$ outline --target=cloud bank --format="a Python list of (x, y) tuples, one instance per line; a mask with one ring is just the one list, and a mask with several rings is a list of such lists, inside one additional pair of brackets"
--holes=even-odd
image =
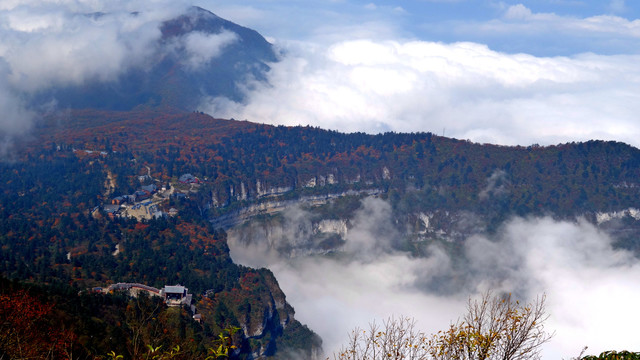
[[(267, 257), (268, 247), (265, 243), (241, 244), (231, 235), (230, 246), (234, 261), (253, 266), (267, 266), (274, 272), (289, 301), (296, 309), (296, 317), (321, 335), (327, 352), (337, 350), (344, 342), (349, 331), (357, 326), (363, 327), (373, 320), (382, 320), (391, 315), (415, 316), (421, 329), (430, 333), (444, 329), (463, 314), (468, 296), (477, 296), (488, 289), (510, 292), (525, 300), (531, 300), (544, 292), (547, 296), (547, 311), (551, 315), (546, 327), (557, 334), (544, 350), (544, 358), (570, 358), (578, 355), (584, 346), (589, 346), (589, 354), (609, 350), (633, 349), (637, 342), (635, 328), (640, 319), (636, 304), (640, 294), (640, 262), (631, 253), (613, 248), (610, 238), (586, 221), (556, 221), (550, 218), (515, 218), (505, 223), (494, 239), (479, 234), (471, 236), (464, 243), (464, 261), (452, 258), (439, 244), (431, 244), (427, 257), (419, 258), (393, 249), (392, 243), (398, 235), (392, 230), (389, 205), (382, 200), (370, 198), (363, 201), (362, 208), (354, 215), (342, 254), (326, 257), (278, 258), (273, 252)], [(448, 281), (457, 283), (456, 291), (438, 292), (437, 282)], [(287, 220), (288, 226), (294, 227), (309, 215), (298, 211), (296, 218)]]
[[(3, 1), (0, 5), (0, 99), (0, 142), (0, 158), (5, 158), (15, 137), (28, 133), (42, 104), (28, 104), (34, 94), (47, 89), (72, 85), (81, 85), (89, 81), (112, 82), (132, 67), (147, 68), (157, 52), (156, 44), (161, 35), (158, 25), (163, 21), (184, 11), (187, 7), (180, 2), (158, 6), (158, 1), (112, 1), (106, 2), (82, 0), (76, 1)], [(46, 99), (53, 104), (56, 99)]]
[[(304, 28), (305, 39), (273, 39), (286, 55), (280, 63), (272, 64), (268, 83), (238, 85), (247, 91), (248, 101), (238, 104), (224, 98), (204, 98), (200, 109), (218, 117), (233, 118), (273, 124), (310, 125), (350, 132), (423, 131), (469, 140), (510, 145), (549, 144), (596, 139), (617, 140), (640, 146), (640, 131), (636, 116), (640, 109), (638, 86), (640, 71), (636, 65), (640, 56), (629, 50), (623, 55), (599, 55), (588, 52), (566, 56), (541, 56), (496, 51), (492, 44), (517, 42), (532, 50), (539, 44), (552, 47), (555, 39), (568, 46), (586, 40), (615, 46), (615, 54), (640, 46), (640, 20), (629, 20), (620, 16), (630, 5), (616, 0), (610, 3), (612, 13), (582, 17), (535, 11), (517, 2), (492, 3), (498, 10), (490, 20), (455, 20), (450, 13), (443, 13), (444, 21), (436, 21), (425, 37), (443, 36), (444, 40), (468, 38), (478, 42), (438, 42), (421, 40), (402, 26), (416, 30), (416, 13), (369, 2), (314, 2), (311, 10), (294, 6), (288, 1), (273, 1), (269, 6), (238, 2), (213, 2), (201, 0), (200, 5), (260, 26), (285, 26), (278, 15), (286, 11), (295, 21), (286, 23), (286, 29)], [(31, 124), (35, 112), (24, 106), (30, 96), (46, 88), (82, 84), (88, 81), (111, 82), (131, 68), (148, 68), (158, 57), (159, 23), (185, 11), (187, 2), (147, 1), (29, 0), (25, 1), (5, 1), (0, 4), (0, 59), (5, 65), (0, 74), (0, 90), (6, 99), (0, 111), (13, 116), (0, 122), (0, 132), (10, 138), (24, 124)], [(173, 48), (185, 50), (184, 66), (195, 70), (220, 54), (221, 49), (237, 40), (233, 33), (210, 35), (197, 33), (177, 38)], [(420, 6), (453, 7), (462, 6), (462, 2), (422, 2)], [(312, 27), (305, 23), (313, 17)]]
[[(443, 12), (443, 20), (424, 25), (426, 38), (441, 38), (452, 42), (440, 42), (421, 40), (398, 29), (397, 17), (388, 16), (386, 22), (364, 17), (361, 24), (340, 25), (337, 14), (315, 36), (295, 41), (277, 40), (276, 44), (287, 51), (283, 61), (272, 65), (268, 84), (247, 86), (249, 101), (238, 103), (219, 98), (204, 100), (200, 109), (215, 116), (286, 125), (310, 125), (350, 132), (423, 131), (475, 141), (510, 145), (553, 144), (594, 139), (616, 140), (639, 146), (640, 131), (637, 120), (640, 72), (635, 64), (640, 60), (637, 49), (640, 44), (640, 21), (609, 14), (582, 17), (534, 11), (522, 4), (496, 3), (498, 17), (487, 20), (452, 20)], [(612, 6), (621, 11), (621, 2), (613, 2)], [(566, 55), (530, 55), (537, 53)], [(373, 11), (379, 8), (365, 4)], [(472, 39), (463, 42), (455, 39)]]
[(89, 80), (113, 81), (126, 70), (135, 66), (145, 67), (153, 60), (157, 40), (161, 37), (159, 23), (185, 10), (185, 6), (164, 6), (158, 9), (148, 4), (144, 6), (139, 2), (111, 2), (71, 1), (54, 4), (44, 1), (31, 1), (12, 7), (6, 7), (0, 14), (2, 21), (0, 55), (9, 65), (11, 72), (5, 80), (17, 90), (31, 92), (54, 86), (77, 85)]
[(153, 1), (30, 0), (26, 1), (5, 1), (0, 4), (0, 108), (0, 158), (4, 159), (16, 138), (28, 133), (45, 105), (48, 110), (55, 109), (56, 101), (50, 91), (96, 83), (115, 84), (131, 70), (149, 70), (165, 56), (182, 53), (182, 63), (187, 70), (198, 70), (212, 59), (221, 55), (224, 47), (239, 40), (237, 34), (227, 31), (217, 34), (194, 32), (163, 42), (160, 27), (163, 22), (186, 13), (189, 5), (182, 1), (169, 2), (165, 0)]
[(234, 103), (223, 99), (208, 99), (201, 108), (216, 116), (237, 118), (273, 124), (294, 125), (310, 125), (350, 132), (361, 131), (372, 133), (391, 131), (405, 132), (426, 131), (472, 141), (510, 145), (551, 144), (592, 139), (619, 140), (639, 147), (640, 124), (635, 120), (640, 107), (638, 55), (607, 56), (591, 54), (546, 58), (523, 54), (508, 54), (496, 52), (481, 44), (471, 43), (448, 44), (422, 41), (381, 41), (367, 39), (343, 41), (326, 46), (299, 44), (282, 62), (272, 65), (268, 85), (255, 84), (248, 95), (250, 100), (245, 104)]

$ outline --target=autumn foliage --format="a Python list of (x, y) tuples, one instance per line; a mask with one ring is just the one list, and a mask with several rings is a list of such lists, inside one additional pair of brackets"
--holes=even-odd
[(12, 359), (51, 359), (68, 357), (76, 337), (71, 331), (54, 326), (54, 313), (53, 304), (44, 303), (24, 290), (19, 290), (9, 294), (0, 294), (0, 353)]
[(582, 357), (581, 360), (640, 360), (640, 352), (622, 351), (607, 351), (603, 352), (597, 356), (591, 355)]
[(551, 339), (552, 335), (544, 330), (544, 322), (547, 317), (544, 308), (544, 296), (529, 304), (523, 304), (512, 299), (510, 295), (501, 297), (486, 293), (480, 300), (469, 300), (467, 311), (462, 320), (452, 325), (449, 329), (430, 336), (416, 329), (416, 322), (409, 318), (391, 318), (385, 321), (381, 327), (373, 322), (368, 330), (356, 329), (351, 333), (348, 344), (333, 357), (337, 360), (532, 360), (538, 359), (542, 345)]

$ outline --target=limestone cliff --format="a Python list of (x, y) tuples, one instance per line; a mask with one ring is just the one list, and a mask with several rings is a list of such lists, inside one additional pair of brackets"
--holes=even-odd
[(203, 321), (213, 329), (226, 325), (237, 326), (242, 330), (237, 343), (236, 356), (247, 359), (266, 359), (279, 355), (282, 351), (293, 352), (303, 355), (305, 359), (316, 359), (317, 354), (322, 354), (322, 341), (318, 336), (294, 318), (294, 309), (287, 303), (286, 298), (277, 281), (271, 272), (265, 269), (247, 271), (240, 276), (237, 288), (215, 292), (210, 292), (198, 305), (203, 314)]

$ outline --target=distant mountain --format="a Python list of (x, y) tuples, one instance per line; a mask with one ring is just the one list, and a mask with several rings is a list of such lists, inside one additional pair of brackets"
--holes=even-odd
[(265, 74), (269, 69), (269, 63), (279, 61), (276, 52), (271, 44), (257, 32), (221, 18), (207, 10), (197, 7), (192, 7), (184, 14), (161, 24), (162, 36), (156, 45), (155, 59), (149, 59), (152, 66), (148, 68), (132, 68), (115, 81), (105, 82), (93, 81), (80, 86), (70, 86), (63, 88), (48, 89), (35, 96), (33, 103), (46, 102), (55, 99), (59, 107), (81, 109), (89, 108), (108, 110), (130, 110), (136, 108), (170, 108), (190, 111), (196, 109), (203, 96), (217, 97), (222, 96), (237, 101), (243, 100), (243, 93), (239, 85), (247, 79), (265, 81)]

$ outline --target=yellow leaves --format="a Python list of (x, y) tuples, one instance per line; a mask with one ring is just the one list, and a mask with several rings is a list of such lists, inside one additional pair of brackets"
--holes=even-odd
[(123, 359), (123, 355), (118, 355), (113, 351), (112, 351), (106, 355), (112, 360)]
[[(542, 322), (547, 318), (544, 311), (544, 297), (531, 304), (521, 305), (519, 301), (512, 301), (510, 296), (502, 297), (494, 297), (487, 294), (478, 301), (468, 301), (468, 314), (460, 321), (452, 325), (446, 330), (442, 330), (430, 336), (414, 331), (413, 327), (414, 323), (410, 319), (404, 318), (387, 320), (382, 329), (373, 323), (370, 332), (363, 331), (353, 332), (348, 352), (344, 351), (336, 358), (340, 360), (371, 360), (394, 359), (439, 360), (489, 360), (536, 359), (540, 345), (549, 340), (550, 335), (543, 331)], [(608, 360), (619, 360), (613, 358)]]

